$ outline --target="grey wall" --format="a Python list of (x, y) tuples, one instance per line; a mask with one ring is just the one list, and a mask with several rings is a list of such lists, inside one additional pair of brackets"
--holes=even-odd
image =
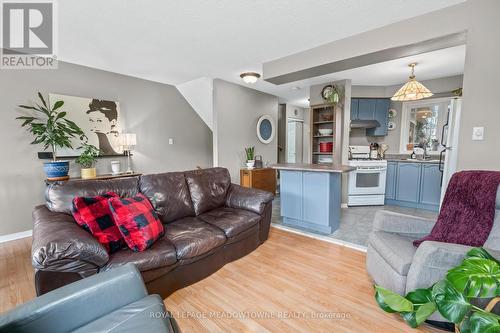
[[(498, 64), (500, 53), (498, 14), (500, 10), (500, 0), (471, 0), (460, 4), (396, 23), (337, 41), (264, 64), (264, 77), (273, 77), (323, 64), (395, 47), (423, 41), (455, 33), (467, 31), (465, 70), (464, 71), (462, 115), (459, 136), (458, 169), (483, 169), (500, 170), (500, 154), (498, 154), (498, 142), (500, 142), (500, 115), (496, 99), (499, 73)], [(476, 126), (485, 126), (485, 139), (481, 141), (472, 141), (472, 128)]]
[(218, 153), (217, 155), (218, 165), (229, 169), (231, 176), (233, 182), (239, 183), (239, 171), (244, 165), (246, 159), (244, 149), (246, 147), (255, 146), (255, 151), (256, 155), (262, 155), (264, 163), (276, 163), (277, 159), (277, 143), (278, 139), (276, 134), (271, 144), (263, 144), (258, 140), (256, 132), (256, 127), (258, 119), (261, 115), (270, 115), (274, 120), (276, 130), (277, 130), (278, 108), (278, 98), (274, 96), (222, 80), (216, 79), (213, 86), (214, 96), (214, 132)]
[[(121, 109), (122, 130), (137, 133), (137, 146), (134, 151), (133, 162), (136, 171), (146, 173), (191, 169), (197, 166), (208, 167), (212, 165), (212, 141), (211, 132), (178, 91), (175, 87), (76, 65), (59, 62), (58, 70), (3, 70), (0, 74), (0, 140), (4, 149), (4, 158), (0, 168), (0, 235), (8, 234), (32, 229), (31, 212), (34, 205), (42, 203), (45, 185), (42, 167), (43, 161), (37, 159), (37, 152), (41, 151), (41, 147), (30, 145), (31, 138), (14, 118), (20, 114), (15, 105), (32, 103), (39, 89), (43, 94), (54, 93), (86, 97), (93, 97), (119, 101)], [(109, 173), (109, 157), (98, 162), (98, 172)], [(71, 175), (79, 175), (79, 168), (72, 164)], [(168, 145), (168, 138), (174, 138), (174, 145)], [(121, 158), (125, 167), (126, 159)]]
[[(351, 145), (367, 145), (372, 142), (385, 143), (389, 145), (388, 154), (399, 154), (400, 150), (399, 151), (401, 128), (401, 122), (402, 102), (391, 101), (391, 107), (397, 111), (396, 118), (390, 120), (396, 122), (396, 129), (388, 131), (388, 135), (384, 137), (367, 137), (365, 129), (357, 129), (351, 130), (349, 141)], [(462, 87), (463, 75), (459, 75), (451, 77), (420, 81), (435, 94), (430, 98), (436, 98), (450, 96), (454, 95), (450, 91)], [(400, 88), (402, 84), (384, 87), (378, 86), (352, 86), (352, 93), (353, 97), (368, 97), (389, 98), (393, 96), (396, 91)]]

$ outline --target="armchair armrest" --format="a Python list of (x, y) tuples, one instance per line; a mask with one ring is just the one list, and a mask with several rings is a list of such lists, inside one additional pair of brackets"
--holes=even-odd
[(235, 184), (231, 184), (226, 197), (226, 206), (233, 208), (248, 210), (261, 215), (263, 214), (266, 204), (274, 199), (274, 195), (272, 193), (257, 189), (243, 187)]
[(428, 235), (431, 231), (435, 223), (434, 220), (399, 213), (383, 210), (378, 210), (375, 215), (373, 227), (373, 231), (382, 231), (399, 234), (405, 236), (417, 239)]
[(77, 225), (72, 216), (62, 213), (57, 213), (49, 211), (44, 205), (35, 207), (33, 214), (34, 227), (33, 232), (32, 255), (32, 264), (37, 269), (49, 271), (74, 272), (78, 273), (83, 277), (95, 274), (99, 268), (105, 265), (110, 258), (106, 250), (92, 235)]
[(431, 286), (440, 279), (444, 278), (448, 270), (460, 264), (464, 258), (466, 254), (472, 247), (463, 245), (431, 241), (424, 241), (418, 248), (415, 254), (407, 276), (407, 283), (406, 288), (407, 292), (419, 288), (427, 288)]
[(18, 332), (61, 333), (69, 332), (126, 305), (139, 300), (148, 295), (140, 274), (133, 264), (128, 264), (109, 271), (104, 272), (59, 288), (24, 304), (0, 316), (0, 332)]

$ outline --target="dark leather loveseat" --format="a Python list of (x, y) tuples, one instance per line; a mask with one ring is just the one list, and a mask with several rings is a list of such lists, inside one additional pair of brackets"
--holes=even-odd
[[(36, 270), (35, 279), (37, 294), (42, 294), (82, 278), (128, 263), (134, 263), (142, 275), (149, 293), (158, 294), (165, 298), (176, 290), (201, 280), (219, 269), (225, 264), (240, 258), (254, 250), (267, 239), (271, 220), (273, 194), (260, 190), (245, 188), (231, 183), (229, 172), (224, 168), (211, 168), (184, 172), (175, 172), (109, 180), (89, 180), (51, 183), (46, 190), (46, 205), (36, 206), (33, 213), (34, 223), (32, 253), (32, 263)], [(76, 196), (95, 196), (112, 190), (122, 197), (131, 196), (139, 192), (148, 197), (165, 227), (165, 236), (155, 242), (152, 247), (142, 252), (134, 252), (127, 248), (109, 255), (101, 244), (89, 233), (78, 226), (71, 215), (72, 199)]]

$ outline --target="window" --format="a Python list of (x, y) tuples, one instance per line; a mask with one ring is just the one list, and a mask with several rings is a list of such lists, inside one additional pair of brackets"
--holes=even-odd
[(403, 103), (402, 112), (401, 132), (400, 153), (411, 153), (413, 149), (418, 147), (422, 148), (426, 147), (429, 154), (437, 154), (442, 150), (441, 141), (443, 126), (446, 124), (451, 101), (448, 97), (444, 99), (432, 99), (408, 102)]

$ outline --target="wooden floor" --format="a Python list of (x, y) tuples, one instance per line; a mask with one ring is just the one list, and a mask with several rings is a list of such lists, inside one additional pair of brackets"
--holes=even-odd
[[(387, 314), (380, 310), (373, 299), (373, 288), (365, 269), (365, 254), (345, 247), (272, 228), (269, 240), (250, 255), (227, 265), (209, 278), (176, 292), (165, 301), (166, 306), (176, 318), (183, 332), (373, 332), (442, 332), (425, 326), (417, 330), (410, 329), (397, 315)], [(34, 297), (33, 276), (30, 261), (30, 238), (0, 245), (0, 313)]]

